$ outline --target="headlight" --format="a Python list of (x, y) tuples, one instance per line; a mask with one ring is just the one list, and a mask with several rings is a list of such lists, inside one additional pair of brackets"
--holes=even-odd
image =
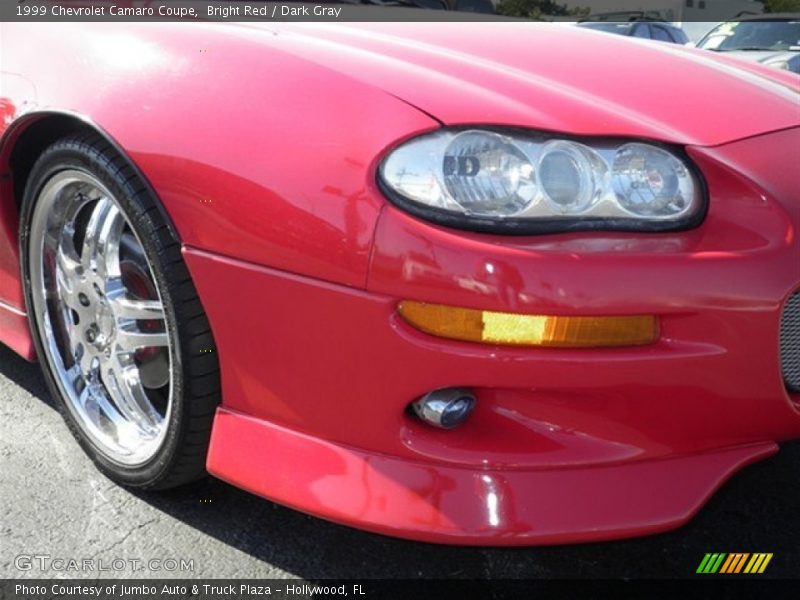
[(442, 130), (416, 138), (397, 147), (385, 159), (379, 168), (379, 181), (390, 199), (413, 214), (432, 221), (459, 228), (502, 233), (529, 233), (587, 229), (662, 231), (686, 228), (698, 224), (705, 211), (704, 188), (699, 175), (680, 152), (659, 145), (627, 141), (561, 139), (534, 133), (528, 134), (473, 129), (461, 131)]

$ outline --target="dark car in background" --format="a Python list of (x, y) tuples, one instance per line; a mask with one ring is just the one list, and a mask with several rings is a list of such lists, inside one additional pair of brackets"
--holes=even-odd
[(745, 17), (722, 23), (713, 29), (696, 44), (698, 48), (725, 53), (736, 57), (787, 70), (800, 74), (800, 14), (771, 14)]
[(578, 22), (578, 26), (621, 35), (679, 44), (685, 44), (690, 41), (684, 31), (679, 27), (663, 21), (638, 20), (625, 22), (618, 22), (594, 20)]

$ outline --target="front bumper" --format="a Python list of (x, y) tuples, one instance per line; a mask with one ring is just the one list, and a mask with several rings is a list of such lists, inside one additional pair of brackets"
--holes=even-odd
[[(388, 206), (377, 227), (367, 292), (188, 249), (184, 253), (211, 321), (222, 366), (224, 404), (215, 423), (208, 465), (211, 473), (251, 491), (319, 516), (383, 533), (437, 542), (484, 544), (558, 543), (621, 537), (660, 531), (684, 523), (732, 472), (775, 451), (776, 442), (800, 436), (799, 397), (786, 393), (777, 358), (780, 312), (785, 299), (800, 286), (800, 246), (795, 232), (800, 223), (789, 163), (799, 130), (789, 130), (714, 149), (689, 149), (707, 178), (712, 203), (705, 223), (697, 230), (667, 234), (576, 234), (512, 239), (450, 232), (420, 222)], [(593, 350), (519, 349), (434, 339), (411, 328), (396, 316), (396, 303), (404, 298), (485, 309), (554, 314), (657, 314), (661, 322), (661, 339), (652, 346)], [(429, 390), (452, 386), (473, 387), (479, 400), (476, 412), (463, 427), (445, 432), (427, 427), (405, 413), (408, 403)]]
[(778, 449), (774, 443), (763, 443), (656, 461), (623, 463), (602, 467), (530, 470), (463, 468), (400, 459), (333, 443), (223, 409), (217, 415), (208, 467), (212, 473), (240, 487), (317, 516), (383, 534), (424, 541), (470, 545), (518, 545), (581, 542), (631, 537), (667, 530), (685, 523), (728, 477), (742, 467), (773, 454)]

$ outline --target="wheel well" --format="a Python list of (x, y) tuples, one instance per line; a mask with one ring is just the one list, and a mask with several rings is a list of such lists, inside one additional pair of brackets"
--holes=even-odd
[(155, 204), (165, 222), (169, 224), (176, 237), (180, 241), (175, 225), (146, 177), (118, 144), (104, 131), (78, 116), (62, 113), (42, 113), (25, 117), (33, 119), (29, 124), (22, 126), (23, 130), (17, 134), (12, 132), (8, 143), (12, 146), (9, 150), (1, 146), (4, 140), (0, 140), (0, 183), (6, 173), (10, 173), (17, 216), (19, 211), (29, 177), (38, 158), (52, 144), (65, 136), (80, 133), (95, 133), (109, 143), (133, 170), (156, 200)]
[(14, 196), (18, 207), (20, 206), (28, 178), (37, 159), (47, 147), (59, 139), (67, 135), (82, 131), (96, 131), (84, 121), (72, 116), (59, 114), (51, 114), (39, 118), (25, 128), (19, 135), (15, 141), (8, 160), (8, 164), (12, 177), (14, 189)]

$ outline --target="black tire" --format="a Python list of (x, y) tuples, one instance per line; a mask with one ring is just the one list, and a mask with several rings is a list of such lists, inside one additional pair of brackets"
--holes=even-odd
[(214, 412), (220, 401), (220, 377), (215, 345), (209, 323), (181, 253), (181, 245), (175, 230), (151, 189), (131, 163), (104, 138), (93, 132), (64, 137), (46, 149), (37, 160), (27, 182), (22, 203), (20, 233), (22, 277), (29, 320), (38, 357), (45, 357), (41, 331), (33, 318), (29, 245), (30, 225), (34, 206), (45, 183), (59, 171), (74, 169), (86, 172), (101, 181), (114, 196), (139, 239), (152, 269), (154, 279), (162, 299), (167, 330), (173, 341), (173, 403), (165, 437), (159, 449), (145, 464), (127, 467), (112, 460), (86, 436), (68, 408), (46, 360), (40, 360), (47, 384), (70, 430), (87, 454), (104, 474), (119, 484), (142, 489), (165, 489), (188, 483), (205, 475), (205, 464)]

